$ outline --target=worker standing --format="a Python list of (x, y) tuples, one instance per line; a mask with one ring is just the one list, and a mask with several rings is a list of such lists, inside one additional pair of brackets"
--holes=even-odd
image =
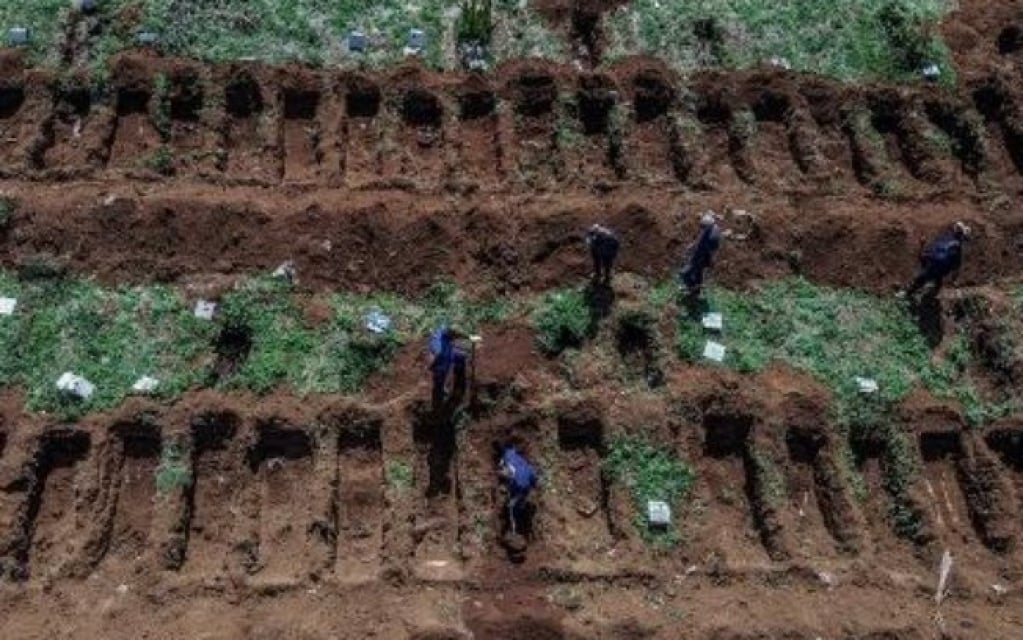
[(701, 216), (700, 233), (697, 239), (689, 248), (687, 261), (681, 272), (681, 278), (689, 296), (695, 298), (701, 294), (705, 270), (711, 267), (714, 255), (720, 246), (721, 232), (714, 213), (708, 211)]
[(528, 496), (538, 483), (536, 472), (526, 459), (511, 444), (504, 448), (500, 461), (498, 473), (500, 479), (507, 491), (507, 509), (509, 530), (513, 538), (518, 538), (519, 534), (528, 530), (527, 521), (527, 504)]
[(432, 405), (434, 410), (438, 410), (443, 406), (445, 401), (447, 380), (452, 371), (454, 372), (453, 397), (463, 397), (466, 390), (467, 382), (466, 370), (467, 358), (466, 353), (455, 345), (455, 341), (466, 336), (459, 331), (446, 325), (441, 325), (430, 338), (430, 351), (432, 355), (432, 360), (429, 367), (432, 373)]
[(923, 249), (919, 257), (920, 268), (911, 284), (901, 296), (913, 298), (918, 291), (928, 284), (933, 285), (929, 295), (935, 296), (940, 290), (946, 277), (952, 276), (953, 281), (957, 276), (962, 263), (963, 244), (969, 240), (972, 234), (970, 227), (960, 221), (956, 223)]
[(593, 277), (595, 283), (609, 285), (611, 280), (614, 265), (621, 243), (613, 231), (599, 224), (592, 224), (585, 237), (586, 243), (590, 250), (593, 262)]

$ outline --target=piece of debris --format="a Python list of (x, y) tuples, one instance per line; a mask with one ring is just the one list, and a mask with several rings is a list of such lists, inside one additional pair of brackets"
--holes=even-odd
[(862, 377), (855, 377), (855, 381), (858, 385), (858, 389), (861, 394), (872, 394), (878, 392), (879, 386), (876, 380)]
[(769, 65), (780, 68), (786, 70), (791, 70), (791, 65), (789, 61), (784, 57), (778, 56), (769, 58)]
[(287, 260), (276, 268), (272, 274), (273, 277), (278, 278), (282, 278), (293, 284), (297, 282), (297, 273), (294, 262), (293, 260)]
[(155, 391), (159, 384), (159, 380), (149, 376), (142, 376), (132, 385), (132, 390), (138, 393), (151, 393)]
[(195, 306), (194, 315), (197, 318), (205, 320), (212, 320), (216, 310), (216, 304), (217, 303), (205, 300), (198, 300)]
[(941, 75), (941, 70), (938, 64), (932, 62), (925, 65), (921, 68), (921, 73), (924, 78), (929, 81), (937, 81)]
[(128, 593), (129, 589), (128, 585), (121, 583), (116, 589), (117, 593), (122, 595)]
[(377, 307), (373, 307), (366, 315), (364, 319), (366, 329), (371, 332), (377, 334), (381, 334), (387, 332), (391, 327), (392, 322), (390, 317)]
[(407, 42), (406, 50), (414, 51), (417, 54), (422, 52), (427, 47), (427, 38), (426, 34), (422, 29), (412, 28), (409, 32)]
[(12, 315), (15, 309), (17, 302), (15, 298), (0, 297), (0, 315), (4, 315), (8, 316)]
[(65, 372), (59, 378), (56, 384), (58, 390), (82, 400), (86, 400), (94, 394), (95, 390), (95, 386), (83, 377), (78, 376), (71, 372)]
[(723, 362), (726, 354), (726, 347), (719, 343), (712, 341), (707, 341), (707, 342), (703, 351), (703, 357), (716, 362)]
[(992, 590), (996, 595), (1001, 596), (1005, 595), (1009, 592), (1009, 588), (1001, 584), (996, 583), (996, 584), (991, 585)]
[(648, 518), (649, 526), (656, 528), (667, 528), (671, 523), (671, 513), (670, 506), (664, 501), (648, 501)]
[(30, 32), (28, 28), (24, 27), (13, 27), (8, 30), (8, 44), (13, 47), (20, 47), (29, 45), (30, 36)]
[(718, 312), (703, 314), (702, 320), (702, 324), (705, 329), (716, 331), (721, 331), (723, 328), (723, 314)]
[(947, 595), (947, 585), (951, 572), (953, 564), (953, 557), (949, 550), (945, 550), (943, 554), (939, 568), (939, 576), (935, 598), (937, 605), (940, 605)]
[(136, 36), (136, 43), (141, 46), (155, 46), (159, 40), (159, 36), (155, 32), (147, 31), (141, 31)]
[(837, 583), (835, 576), (831, 573), (826, 571), (817, 571), (817, 577), (820, 582), (826, 586), (829, 591), (834, 589)]
[(349, 52), (361, 53), (366, 51), (368, 47), (368, 40), (365, 34), (360, 31), (351, 31), (347, 37), (347, 48)]

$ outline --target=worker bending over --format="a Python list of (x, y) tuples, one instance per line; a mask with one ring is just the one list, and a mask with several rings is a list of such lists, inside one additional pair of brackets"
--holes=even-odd
[(929, 284), (933, 286), (929, 294), (935, 296), (940, 290), (946, 277), (952, 276), (953, 281), (957, 276), (962, 263), (963, 244), (971, 238), (971, 228), (962, 222), (957, 222), (923, 249), (919, 257), (920, 268), (916, 276), (903, 295), (908, 298), (912, 298), (924, 287)]
[(594, 282), (598, 284), (610, 284), (614, 264), (619, 250), (620, 242), (614, 232), (599, 224), (593, 224), (587, 232), (585, 239), (590, 250), (593, 262), (593, 274)]
[(507, 492), (507, 508), (509, 528), (512, 535), (517, 536), (520, 531), (526, 531), (527, 502), (529, 494), (537, 486), (538, 478), (533, 468), (525, 458), (518, 452), (514, 446), (510, 445), (504, 448), (499, 464), (498, 475)]
[(701, 294), (705, 270), (712, 266), (713, 258), (720, 245), (721, 232), (713, 212), (707, 212), (701, 217), (700, 234), (694, 243), (689, 246), (687, 261), (681, 272), (681, 279), (689, 296), (695, 298)]

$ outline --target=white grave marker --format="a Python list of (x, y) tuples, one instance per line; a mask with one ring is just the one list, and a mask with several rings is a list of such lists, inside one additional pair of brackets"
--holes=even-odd
[(704, 328), (715, 331), (721, 331), (723, 328), (723, 315), (718, 312), (703, 314), (702, 323)]
[(198, 300), (195, 306), (194, 313), (196, 318), (207, 320), (212, 320), (216, 309), (216, 303), (204, 300)]
[(66, 372), (60, 376), (57, 382), (57, 388), (61, 391), (77, 397), (84, 400), (90, 398), (95, 391), (95, 386), (85, 379), (70, 372)]
[(132, 387), (133, 391), (140, 393), (151, 393), (156, 390), (159, 384), (157, 379), (147, 376), (143, 376), (137, 380)]
[(648, 501), (648, 520), (651, 527), (668, 527), (671, 523), (671, 513), (670, 506), (666, 503), (662, 501)]
[(856, 377), (855, 380), (858, 386), (859, 392), (863, 394), (871, 394), (875, 393), (879, 390), (879, 386), (876, 380), (862, 377)]
[(726, 354), (726, 347), (719, 343), (712, 341), (707, 341), (703, 353), (704, 358), (717, 362), (723, 362)]
[(12, 315), (15, 309), (17, 302), (15, 298), (0, 297), (0, 315), (4, 315), (8, 316)]

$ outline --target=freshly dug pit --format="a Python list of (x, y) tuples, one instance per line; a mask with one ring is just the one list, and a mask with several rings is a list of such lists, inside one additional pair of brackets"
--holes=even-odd
[(172, 80), (172, 89), (170, 97), (170, 115), (173, 120), (187, 122), (198, 122), (203, 108), (204, 98), (200, 80), (197, 74), (185, 74)]
[(637, 122), (641, 123), (651, 121), (667, 113), (674, 101), (674, 91), (670, 84), (663, 79), (660, 75), (652, 72), (644, 72), (636, 75), (633, 81), (635, 118)]
[(346, 94), (346, 115), (351, 118), (373, 118), (378, 114), (381, 100), (381, 91), (377, 85), (366, 82), (352, 86)]
[(921, 434), (919, 439), (921, 454), (925, 462), (932, 462), (947, 459), (959, 459), (963, 453), (960, 433), (954, 432), (933, 432)]
[(612, 85), (603, 77), (583, 78), (580, 89), (577, 93), (577, 100), (579, 111), (578, 115), (583, 127), (584, 133), (588, 135), (603, 134), (607, 132), (610, 115), (615, 103)]
[(441, 124), (443, 113), (443, 108), (438, 98), (430, 92), (420, 89), (411, 89), (404, 94), (401, 107), (402, 116), (406, 124), (415, 127), (425, 127), (438, 128)]
[(710, 414), (704, 418), (704, 429), (705, 433), (704, 450), (709, 457), (720, 458), (744, 455), (752, 428), (753, 420), (751, 416), (742, 415)]
[(151, 95), (149, 91), (123, 89), (117, 92), (117, 103), (116, 110), (118, 116), (127, 116), (137, 114), (147, 114)]
[(5, 119), (13, 117), (21, 108), (25, 100), (25, 91), (20, 87), (9, 87), (0, 89), (0, 119)]
[(753, 112), (756, 119), (761, 122), (767, 122), (784, 123), (788, 112), (790, 108), (790, 100), (787, 96), (778, 94), (770, 91), (765, 91), (757, 98), (752, 107)]
[(57, 96), (58, 112), (75, 117), (83, 118), (89, 114), (92, 104), (91, 94), (89, 90), (85, 88), (77, 87), (60, 91)]
[(240, 119), (248, 118), (263, 112), (263, 100), (262, 93), (255, 79), (250, 74), (241, 74), (233, 79), (225, 89), (225, 99), (227, 112), (232, 117)]
[(283, 97), (284, 107), (284, 115), (285, 119), (294, 120), (315, 120), (318, 109), (321, 96), (320, 92), (308, 90), (286, 90)]
[(557, 88), (553, 77), (545, 74), (524, 74), (514, 81), (513, 85), (516, 93), (516, 112), (523, 116), (538, 117), (551, 113), (557, 96)]
[(1019, 24), (1013, 24), (1004, 28), (999, 34), (997, 41), (998, 50), (1000, 54), (1005, 55), (1013, 54), (1023, 49), (1023, 27)]
[(262, 465), (268, 461), (276, 459), (285, 460), (301, 460), (311, 458), (313, 449), (311, 439), (307, 433), (298, 429), (285, 428), (270, 424), (266, 424), (259, 427), (259, 437), (257, 443), (249, 449), (247, 455), (250, 468), (253, 473), (257, 472)]
[(494, 114), (496, 107), (496, 96), (494, 92), (490, 91), (476, 91), (474, 92), (466, 92), (459, 97), (460, 119), (468, 121), (485, 118)]
[(223, 327), (214, 344), (214, 349), (217, 356), (217, 360), (214, 366), (214, 374), (217, 381), (225, 380), (239, 371), (247, 359), (252, 347), (252, 332), (250, 327), (237, 324), (229, 324)]

